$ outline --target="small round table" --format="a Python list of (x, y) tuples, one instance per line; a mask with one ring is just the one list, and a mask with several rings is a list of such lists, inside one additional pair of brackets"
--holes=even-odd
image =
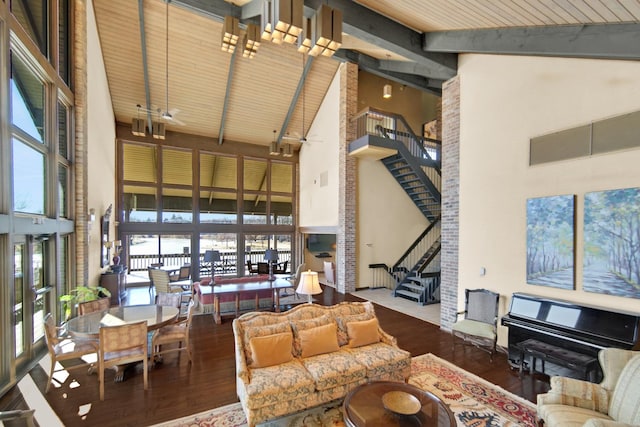
[[(456, 423), (454, 415), (448, 406), (439, 398), (433, 394), (406, 383), (383, 381), (374, 381), (357, 387), (346, 396), (343, 404), (344, 422), (351, 427), (358, 427), (421, 426), (438, 426), (455, 427)], [(420, 411), (414, 415), (402, 415), (394, 413), (384, 407), (382, 398), (385, 393), (392, 391), (406, 392), (414, 396), (420, 401), (421, 407)]]

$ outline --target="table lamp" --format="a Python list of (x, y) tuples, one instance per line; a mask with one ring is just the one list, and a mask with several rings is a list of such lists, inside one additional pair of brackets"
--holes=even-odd
[(204, 256), (204, 262), (207, 262), (211, 264), (211, 283), (215, 285), (214, 270), (214, 262), (219, 262), (221, 259), (221, 255), (219, 251), (215, 250), (206, 250)]
[(278, 251), (275, 249), (268, 249), (265, 251), (264, 260), (268, 260), (269, 268), (269, 280), (273, 280), (274, 279), (273, 270), (273, 265), (278, 259)]
[(318, 294), (322, 293), (318, 278), (318, 273), (310, 270), (301, 273), (299, 284), (296, 290), (296, 293), (308, 296), (308, 303), (311, 304), (312, 302), (312, 295)]

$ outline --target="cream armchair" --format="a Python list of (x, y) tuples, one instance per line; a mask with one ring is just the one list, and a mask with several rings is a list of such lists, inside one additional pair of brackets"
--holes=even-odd
[(640, 425), (640, 352), (613, 348), (609, 348), (600, 351), (598, 357), (604, 373), (603, 382), (597, 384), (565, 377), (552, 377), (550, 381), (551, 389), (545, 394), (538, 395), (537, 400), (538, 417), (540, 425), (553, 426), (611, 427), (634, 426)]

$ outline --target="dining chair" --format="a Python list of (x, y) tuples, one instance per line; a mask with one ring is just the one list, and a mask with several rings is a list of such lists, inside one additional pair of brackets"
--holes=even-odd
[(96, 300), (89, 301), (78, 303), (78, 311), (79, 315), (82, 315), (98, 311), (104, 311), (110, 308), (110, 297), (103, 297), (105, 298), (100, 298)]
[(151, 263), (147, 268), (149, 276), (149, 292), (150, 294), (154, 287), (154, 286), (150, 271), (153, 269), (158, 269), (163, 266), (164, 266), (164, 263)]
[(149, 273), (154, 285), (156, 298), (160, 292), (171, 293), (178, 293), (181, 297), (181, 305), (183, 304), (187, 305), (192, 298), (192, 284), (186, 289), (181, 285), (171, 283), (169, 277), (168, 272), (160, 269), (150, 269)]
[(148, 390), (148, 357), (147, 324), (146, 320), (144, 321), (114, 326), (102, 326), (99, 331), (99, 356), (98, 360), (99, 366), (99, 381), (100, 401), (104, 400), (104, 371), (109, 368), (130, 363), (143, 361), (144, 390)]
[[(193, 315), (194, 301), (191, 301), (188, 306), (186, 319), (173, 324), (168, 325), (154, 331), (152, 337), (152, 352), (151, 359), (152, 367), (156, 362), (157, 356), (172, 352), (186, 350), (189, 363), (191, 364), (192, 358), (192, 352), (189, 341), (189, 335), (191, 323)], [(177, 343), (178, 347), (165, 350), (161, 348), (163, 345)]]
[(51, 362), (47, 385), (45, 391), (47, 393), (52, 382), (54, 373), (60, 371), (93, 366), (94, 364), (90, 362), (56, 369), (55, 368), (58, 363), (66, 360), (79, 359), (86, 355), (98, 353), (98, 343), (94, 340), (75, 340), (65, 335), (59, 337), (59, 333), (65, 329), (56, 326), (50, 312), (45, 317), (44, 321), (45, 331), (45, 338)]
[(188, 280), (191, 276), (191, 266), (190, 264), (186, 264), (182, 266), (178, 270), (177, 274), (170, 275), (170, 281), (174, 282), (175, 281)]

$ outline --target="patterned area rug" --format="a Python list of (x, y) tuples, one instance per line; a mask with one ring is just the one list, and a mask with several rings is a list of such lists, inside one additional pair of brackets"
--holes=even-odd
[[(533, 404), (482, 379), (450, 363), (431, 354), (426, 354), (412, 358), (412, 372), (409, 383), (435, 394), (449, 405), (455, 416), (458, 426), (471, 427), (536, 426), (536, 410)], [(246, 420), (239, 402), (198, 414), (159, 424), (152, 427), (246, 427)], [(341, 402), (335, 402), (314, 409), (262, 424), (261, 427), (317, 427), (344, 426), (341, 410)]]

